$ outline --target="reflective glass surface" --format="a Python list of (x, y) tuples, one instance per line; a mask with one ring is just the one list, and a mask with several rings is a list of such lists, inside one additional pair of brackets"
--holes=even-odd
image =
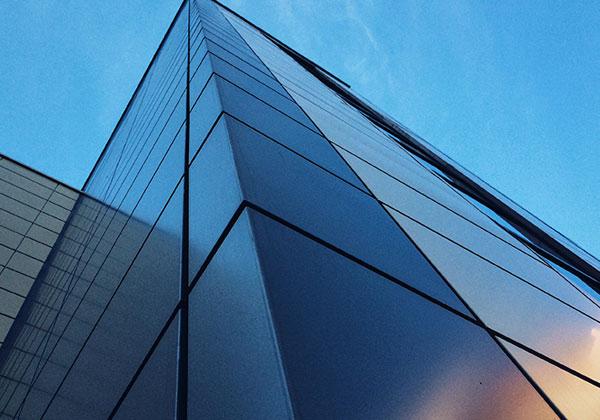
[(479, 317), (490, 327), (553, 359), (566, 365), (595, 380), (600, 380), (600, 349), (597, 345), (597, 333), (600, 329), (599, 323), (559, 301), (526, 284), (505, 272), (455, 245), (398, 213), (391, 210), (397, 220), (428, 256), (430, 260), (448, 280)]
[(215, 256), (190, 295), (190, 328), (189, 407), (188, 414), (190, 418), (291, 418), (291, 409), (267, 302), (260, 269), (247, 216), (243, 214)]
[(145, 420), (154, 419), (165, 419), (174, 418), (175, 408), (177, 373), (177, 362), (178, 328), (179, 317), (175, 317), (145, 365), (136, 379), (113, 418), (126, 420), (135, 419)]
[(498, 234), (499, 228), (493, 230), (485, 229), (445, 207), (429, 199), (419, 192), (399, 182), (365, 162), (343, 151), (342, 154), (379, 199), (402, 214), (424, 225), (475, 254), (499, 266), (519, 278), (567, 302), (600, 321), (600, 307), (557, 273), (538, 257), (532, 256), (530, 250), (523, 250), (523, 245), (516, 246)]
[(436, 298), (466, 313), (463, 305), (378, 203), (363, 192), (347, 184), (275, 143), (253, 134), (242, 138), (230, 137), (244, 198), (260, 206), (328, 242)]
[(222, 117), (190, 166), (189, 251), (189, 272), (190, 280), (194, 276), (202, 264), (237, 208), (243, 202), (227, 128), (225, 121)]
[[(593, 288), (594, 272), (581, 261), (598, 261), (419, 139), (385, 124), (394, 121), (358, 99), (344, 84), (213, 1), (195, 0), (182, 4), (81, 193), (0, 155), (0, 418), (173, 418), (186, 406), (188, 418), (591, 418), (598, 415), (600, 304)], [(561, 248), (502, 214), (481, 191), (487, 191), (566, 246)], [(450, 165), (483, 188), (471, 191)]]
[[(536, 382), (567, 418), (580, 419), (596, 419), (600, 417), (600, 388), (593, 385), (517, 347), (503, 340), (504, 345)], [(596, 334), (596, 347), (600, 347), (600, 334)]]
[(547, 418), (555, 415), (485, 331), (320, 245), (262, 216), (251, 213), (255, 240), (266, 287), (266, 295), (269, 303), (295, 414), (305, 418)]

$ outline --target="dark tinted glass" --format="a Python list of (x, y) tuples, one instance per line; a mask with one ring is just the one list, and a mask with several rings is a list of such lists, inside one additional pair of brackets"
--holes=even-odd
[(270, 306), (295, 414), (302, 418), (495, 418), (553, 418), (553, 412), (486, 332), (461, 318), (382, 278), (328, 249), (264, 217), (250, 213)]
[(216, 57), (215, 56), (213, 62), (217, 63), (216, 71), (223, 79), (232, 84), (241, 91), (235, 91), (234, 95), (250, 96), (274, 108), (279, 112), (283, 113), (311, 129), (317, 131), (316, 127), (312, 123), (298, 105), (288, 97), (283, 95), (239, 70)]
[(231, 135), (243, 142), (266, 141), (274, 141), (283, 145), (357, 187), (364, 190), (364, 186), (324, 138), (313, 133), (305, 129), (302, 135), (292, 131), (281, 137), (269, 138), (260, 133), (260, 129), (254, 129), (254, 126), (249, 126), (232, 117), (226, 116), (227, 125)]
[[(273, 92), (272, 95), (277, 95), (280, 99), (277, 101), (284, 101), (288, 107), (289, 114), (282, 110), (275, 108), (267, 102), (261, 100), (241, 89), (229, 81), (217, 76), (217, 78), (224, 109), (233, 115), (245, 121), (249, 124), (259, 129), (269, 135), (276, 138), (290, 136), (300, 132), (304, 133), (299, 136), (319, 135), (318, 131), (302, 112), (290, 101)], [(313, 133), (305, 133), (304, 128)], [(251, 82), (257, 84), (260, 82)], [(289, 115), (293, 113), (293, 117)]]
[(277, 80), (254, 67), (250, 64), (240, 59), (232, 54), (225, 53), (225, 50), (219, 51), (211, 51), (211, 56), (215, 58), (213, 61), (213, 66), (216, 72), (226, 75), (228, 71), (242, 72), (249, 77), (269, 87), (283, 96), (292, 99), (289, 95)]
[(194, 157), (209, 131), (211, 127), (221, 112), (222, 108), (217, 85), (215, 80), (216, 76), (213, 75), (204, 88), (198, 99), (193, 105), (190, 115), (190, 158)]
[(116, 414), (114, 418), (128, 420), (132, 419), (149, 420), (153, 419), (160, 420), (174, 418), (175, 411), (177, 371), (178, 326), (179, 315), (171, 321), (170, 325), (130, 390)]
[(395, 216), (413, 239), (419, 244), (440, 271), (486, 325), (537, 351), (566, 365), (595, 380), (600, 380), (599, 360), (600, 354), (589, 351), (598, 343), (594, 332), (600, 328), (600, 324), (596, 321), (562, 302), (543, 292), (437, 235), (396, 212)]
[(244, 199), (263, 207), (290, 222), (399, 279), (460, 310), (467, 311), (458, 299), (379, 204), (369, 196), (273, 142), (253, 136), (241, 138), (232, 135), (231, 139)]
[(199, 96), (206, 84), (213, 71), (210, 61), (210, 57), (206, 48), (206, 42), (202, 42), (199, 47), (197, 54), (193, 59), (193, 63), (190, 64), (191, 68), (190, 93), (190, 99), (192, 106), (196, 102)]

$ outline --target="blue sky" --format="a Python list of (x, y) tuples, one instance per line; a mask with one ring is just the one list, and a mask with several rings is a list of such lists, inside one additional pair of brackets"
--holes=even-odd
[[(522, 2), (347, 0), (255, 0), (223, 2), (351, 84), (354, 89), (454, 159), (596, 255), (600, 255), (600, 25), (600, 2)], [(77, 187), (82, 184), (119, 117), (178, 6), (180, 1), (106, 0), (99, 2), (33, 0), (0, 2), (0, 87), (0, 151)]]

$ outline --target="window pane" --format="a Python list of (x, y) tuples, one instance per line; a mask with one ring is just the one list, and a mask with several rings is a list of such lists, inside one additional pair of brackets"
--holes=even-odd
[(539, 395), (486, 332), (467, 321), (306, 238), (262, 216), (251, 213), (255, 239), (293, 406), (297, 416), (303, 418), (434, 418), (553, 418), (554, 414)]
[(114, 418), (127, 420), (138, 419), (165, 419), (174, 418), (175, 411), (177, 376), (178, 330), (179, 316), (176, 316), (173, 320), (127, 395)]
[(589, 351), (597, 344), (593, 332), (600, 328), (599, 323), (559, 301), (516, 278), (399, 214), (394, 215), (407, 232), (425, 252), (431, 261), (449, 281), (472, 309), (488, 326), (568, 366), (593, 379), (600, 380), (600, 353), (595, 354)]
[(221, 119), (214, 129), (190, 168), (190, 243), (189, 247), (190, 257), (190, 279), (195, 275), (242, 200), (242, 198), (225, 121)]
[[(343, 179), (349, 183), (365, 191), (364, 185), (354, 174), (346, 164), (323, 137), (319, 136), (307, 129), (296, 125), (294, 130), (286, 131), (284, 136), (268, 138), (265, 132), (253, 125), (249, 127), (238, 120), (227, 115), (226, 117), (228, 129), (232, 136), (239, 138), (239, 141), (246, 141), (250, 142), (261, 141), (274, 141), (283, 145)], [(288, 118), (283, 116), (272, 115), (268, 118), (271, 123), (278, 124), (277, 118), (288, 120)]]
[(267, 139), (254, 136), (231, 136), (231, 140), (242, 190), (245, 199), (260, 206), (328, 242), (436, 298), (467, 313), (463, 305), (379, 204), (371, 197), (328, 173), (322, 169)]
[(261, 275), (247, 217), (243, 214), (225, 241), (190, 295), (189, 378), (189, 418), (279, 418), (291, 418), (291, 411), (272, 327), (265, 298)]
[[(580, 379), (561, 369), (503, 340), (502, 342), (515, 358), (532, 377), (567, 418), (580, 419), (600, 419), (600, 388)], [(596, 349), (600, 349), (600, 328), (596, 332)], [(597, 360), (600, 360), (600, 351), (596, 351)]]
[[(471, 223), (466, 216), (461, 217), (362, 161), (343, 151), (344, 157), (348, 160), (377, 197), (392, 208), (421, 223), (479, 255), (499, 265), (510, 272), (561, 299), (566, 301), (592, 316), (600, 320), (600, 308), (528, 250), (514, 239), (508, 240), (509, 236), (489, 220), (484, 224), (474, 219), (477, 224)], [(463, 200), (457, 196), (456, 200)], [(473, 208), (471, 213), (477, 210)]]

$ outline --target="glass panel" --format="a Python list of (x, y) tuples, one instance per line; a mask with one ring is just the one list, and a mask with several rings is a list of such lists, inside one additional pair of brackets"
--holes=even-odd
[(465, 320), (277, 223), (251, 212), (255, 241), (295, 414), (301, 418), (481, 418), (555, 418), (553, 412), (485, 331)]
[(177, 375), (178, 331), (179, 316), (175, 316), (167, 330), (145, 366), (136, 380), (116, 414), (114, 418), (128, 420), (138, 419), (142, 420), (174, 418), (175, 414)]
[[(324, 138), (313, 134), (308, 130), (302, 127), (296, 126), (297, 130), (290, 130), (286, 135), (273, 138), (273, 140), (285, 146), (304, 157), (312, 161), (350, 183), (356, 187), (366, 191), (362, 183), (354, 174), (340, 157), (331, 147)], [(271, 139), (263, 135), (260, 131), (260, 129), (256, 130), (234, 118), (226, 115), (227, 125), (231, 135), (242, 141), (254, 142), (271, 141)], [(277, 116), (273, 116), (272, 123), (277, 124)], [(282, 116), (279, 118), (287, 118)]]
[(345, 150), (336, 146), (336, 148), (348, 163), (370, 187), (378, 198), (399, 210), (404, 210), (403, 205), (407, 195), (411, 198), (410, 202), (404, 205), (409, 209), (419, 206), (419, 210), (431, 208), (431, 212), (449, 213), (447, 217), (460, 218), (457, 223), (474, 225), (496, 236), (506, 243), (533, 258), (538, 258), (530, 250), (494, 223), (467, 201), (453, 189), (434, 175), (418, 165), (414, 159), (400, 147), (387, 167), (394, 167), (394, 172), (388, 173)]
[[(546, 394), (557, 406), (567, 418), (578, 419), (600, 419), (600, 388), (580, 379), (561, 369), (501, 339), (503, 344), (523, 367), (532, 377)], [(596, 348), (600, 349), (600, 329), (596, 333)], [(595, 353), (600, 359), (600, 350)]]
[(261, 275), (247, 218), (243, 213), (190, 295), (189, 377), (188, 418), (291, 418), (291, 410), (274, 335), (265, 298)]
[[(233, 67), (217, 57), (211, 57), (214, 66), (215, 72), (225, 80), (227, 85), (231, 84), (223, 94), (226, 95), (233, 90), (231, 95), (244, 97), (246, 101), (252, 101), (248, 96), (261, 101), (278, 111), (285, 114), (314, 131), (318, 130), (296, 103), (291, 100), (288, 96), (284, 96), (265, 85)], [(227, 98), (223, 99), (227, 104)], [(245, 112), (251, 112), (249, 108)], [(257, 104), (255, 107), (262, 106)]]
[(268, 86), (285, 97), (292, 99), (289, 95), (277, 80), (271, 76), (266, 74), (244, 61), (231, 54), (223, 54), (223, 51), (211, 51), (211, 55), (213, 59), (213, 65), (216, 71), (220, 73), (227, 74), (227, 69), (235, 69), (242, 72), (248, 76)]
[(210, 136), (193, 162), (190, 168), (190, 214), (189, 257), (190, 279), (195, 275), (242, 200), (241, 193), (225, 120), (221, 119), (214, 128)]
[(268, 69), (259, 61), (255, 58), (247, 54), (242, 53), (230, 44), (227, 44), (221, 41), (221, 44), (214, 42), (215, 36), (209, 32), (208, 34), (211, 38), (207, 38), (207, 45), (209, 50), (225, 60), (242, 68), (244, 62), (247, 65), (252, 67), (266, 75), (270, 75)]
[(507, 234), (498, 227), (491, 229), (489, 222), (486, 230), (451, 211), (346, 152), (341, 151), (343, 155), (378, 198), (396, 210), (470, 250), (500, 266), (515, 275), (582, 310), (591, 316), (600, 320), (600, 308), (573, 286), (531, 253), (515, 240), (507, 241)]
[(396, 212), (390, 210), (401, 225), (423, 250), (430, 260), (454, 287), (476, 314), (490, 327), (533, 349), (566, 365), (595, 380), (600, 380), (600, 353), (592, 349), (600, 350), (596, 345), (595, 331), (600, 330), (600, 324), (588, 317), (481, 259), (453, 244)]
[[(196, 74), (198, 73), (200, 64), (202, 63), (207, 52), (207, 45), (206, 41), (202, 32), (199, 32), (196, 43), (191, 45), (191, 52), (190, 69), (192, 77), (191, 80), (191, 85)], [(190, 86), (190, 92), (197, 92), (194, 96), (190, 95), (191, 100), (194, 101), (197, 96), (198, 90)]]
[(236, 137), (232, 135), (231, 140), (243, 193), (247, 200), (260, 206), (324, 240), (334, 244), (352, 255), (369, 263), (391, 275), (466, 313), (463, 305), (379, 204), (369, 196), (273, 142), (254, 136)]
[(213, 72), (211, 58), (206, 48), (206, 43), (202, 43), (198, 52), (197, 63), (193, 64), (199, 66), (192, 72), (192, 76), (190, 82), (190, 102), (193, 107), (201, 94)]
[(203, 26), (207, 39), (209, 39), (213, 45), (217, 45), (222, 48), (235, 55), (249, 64), (262, 71), (267, 75), (269, 71), (264, 65), (256, 56), (252, 51), (248, 49), (245, 43), (241, 40), (233, 39), (228, 35), (223, 32), (223, 30), (208, 22), (204, 22)]
[(194, 103), (190, 113), (190, 160), (194, 157), (207, 135), (211, 127), (220, 114), (222, 110), (216, 79), (217, 76), (212, 75), (197, 101)]
[[(314, 135), (320, 136), (316, 128), (298, 108), (295, 104), (275, 93), (271, 92), (272, 97), (279, 97), (278, 102), (286, 103), (289, 113), (274, 107), (260, 100), (223, 78), (219, 76), (216, 77), (223, 104), (223, 109), (252, 126), (257, 128), (269, 135), (276, 137), (285, 137), (286, 130), (291, 126), (291, 130), (298, 131), (304, 127), (312, 131)], [(261, 85), (266, 91), (271, 90)], [(294, 119), (289, 115), (294, 115)]]
[[(176, 93), (157, 105), (158, 110), (152, 112), (152, 118), (142, 132), (134, 135), (136, 139), (131, 151), (123, 159), (127, 165), (121, 172), (115, 173), (112, 179), (104, 201), (108, 204), (118, 206), (134, 181), (147, 183), (148, 179), (143, 177), (151, 173), (157, 167), (156, 158), (161, 159), (167, 146), (172, 142), (183, 123), (185, 116), (185, 97), (183, 93), (184, 83), (183, 79)], [(138, 173), (142, 174), (141, 180)]]
[(262, 69), (267, 73), (268, 69), (262, 64), (260, 60), (245, 43), (231, 28), (225, 20), (219, 22), (212, 17), (215, 15), (208, 17), (204, 12), (203, 23), (203, 27), (208, 37), (215, 43), (227, 48), (247, 61), (251, 62), (258, 67), (262, 66)]
[(586, 276), (582, 274), (576, 275), (576, 274), (549, 260), (545, 261), (550, 265), (559, 273), (565, 278), (569, 280), (572, 284), (577, 285), (579, 289), (584, 291), (591, 300), (600, 304), (600, 293), (587, 284), (580, 276), (585, 278)]
[(126, 215), (134, 214), (135, 218), (143, 221), (148, 224), (154, 223), (156, 216), (161, 209), (183, 173), (185, 138), (185, 131), (181, 129), (175, 138), (170, 138), (160, 142), (157, 147), (148, 157), (148, 161), (141, 169), (136, 178), (130, 186), (119, 208), (120, 212)]

